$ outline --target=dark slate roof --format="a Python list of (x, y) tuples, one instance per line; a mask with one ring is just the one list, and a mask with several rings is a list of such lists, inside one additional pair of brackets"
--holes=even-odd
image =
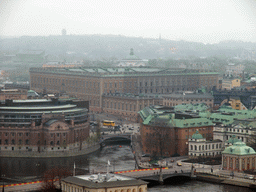
[(147, 184), (147, 182), (140, 180), (135, 179), (119, 181), (114, 181), (98, 183), (93, 183), (95, 182), (90, 181), (75, 177), (71, 176), (61, 180), (66, 182), (74, 184), (79, 186), (83, 186), (89, 188), (95, 188), (93, 189), (100, 188), (112, 188), (117, 187), (130, 186), (134, 186), (143, 185)]

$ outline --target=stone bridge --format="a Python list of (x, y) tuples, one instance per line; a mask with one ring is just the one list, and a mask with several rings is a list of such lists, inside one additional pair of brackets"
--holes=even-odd
[(192, 168), (177, 171), (173, 169), (163, 168), (162, 170), (159, 168), (153, 168), (149, 169), (138, 169), (136, 170), (124, 171), (117, 172), (115, 173), (120, 174), (131, 177), (147, 181), (154, 181), (163, 182), (167, 179), (174, 177), (194, 177), (193, 170), (190, 169)]
[(121, 134), (107, 134), (101, 135), (100, 144), (102, 144), (108, 141), (131, 141), (131, 135), (133, 134), (125, 133), (127, 134), (123, 134), (119, 133)]

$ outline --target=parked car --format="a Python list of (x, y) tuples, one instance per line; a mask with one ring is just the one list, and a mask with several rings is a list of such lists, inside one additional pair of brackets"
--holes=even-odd
[(177, 161), (177, 166), (182, 166), (182, 164), (178, 162)]
[(159, 164), (157, 163), (152, 163), (153, 166), (159, 166)]
[(148, 154), (142, 154), (141, 157), (150, 157), (150, 155)]

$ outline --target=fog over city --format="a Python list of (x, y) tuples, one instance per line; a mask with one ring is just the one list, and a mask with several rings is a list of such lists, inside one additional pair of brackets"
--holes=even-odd
[(0, 24), (1, 22), (0, 34), (1, 38), (8, 37), (31, 36), (39, 36), (60, 35), (61, 30), (65, 28), (67, 31), (67, 35), (107, 34), (128, 36), (133, 37), (154, 38), (158, 38), (160, 33), (162, 39), (192, 41), (206, 43), (216, 43), (227, 40), (236, 40), (256, 42), (256, 0), (207, 0), (203, 1), (191, 0), (181, 0), (177, 1), (171, 0), (154, 1), (139, 0), (141, 1), (131, 0), (127, 1), (109, 0), (102, 1), (88, 0), (78, 0), (74, 1), (62, 0), (18, 0), (2, 0), (0, 4)]

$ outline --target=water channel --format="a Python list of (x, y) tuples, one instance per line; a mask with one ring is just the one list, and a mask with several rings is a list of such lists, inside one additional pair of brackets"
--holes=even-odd
[[(40, 159), (18, 158), (0, 158), (1, 172), (2, 176), (4, 174), (6, 178), (11, 178), (12, 182), (19, 182), (31, 179), (35, 179), (35, 177), (41, 176), (45, 170), (58, 166), (62, 166), (69, 167), (69, 169), (73, 171), (73, 166), (75, 161), (76, 167), (76, 172), (81, 174), (85, 174), (89, 172), (105, 172), (108, 160), (109, 160), (111, 164), (110, 171), (130, 170), (135, 168), (135, 162), (129, 145), (108, 145), (102, 149), (89, 155), (79, 156), (80, 157), (64, 158)], [(159, 185), (147, 188), (149, 192), (170, 192), (168, 191), (177, 192), (203, 192), (207, 191), (212, 192), (248, 192), (253, 191), (246, 188), (229, 186), (227, 185), (220, 185), (207, 183), (196, 181), (189, 181), (185, 182), (181, 182), (169, 185)]]

